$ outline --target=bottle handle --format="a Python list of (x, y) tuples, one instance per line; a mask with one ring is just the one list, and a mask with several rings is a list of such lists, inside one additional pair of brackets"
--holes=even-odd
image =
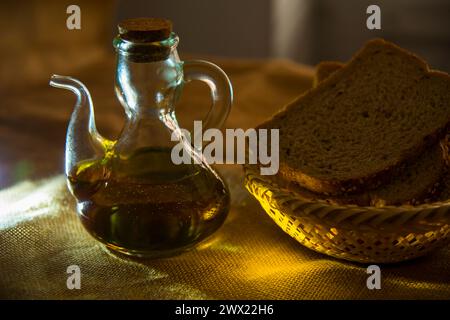
[(198, 80), (206, 83), (210, 89), (211, 93), (212, 103), (211, 107), (203, 122), (203, 130), (210, 128), (215, 128), (219, 129), (224, 123), (230, 112), (233, 99), (233, 92), (231, 83), (228, 77), (222, 69), (213, 63), (201, 60), (192, 60), (183, 62), (184, 82), (186, 83), (194, 80)]

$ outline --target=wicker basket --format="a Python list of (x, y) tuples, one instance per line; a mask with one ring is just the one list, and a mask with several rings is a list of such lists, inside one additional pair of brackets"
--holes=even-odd
[(343, 206), (332, 205), (320, 200), (314, 201), (303, 199), (298, 195), (280, 187), (275, 183), (259, 175), (249, 167), (245, 167), (245, 184), (247, 189), (261, 204), (264, 209), (275, 222), (279, 226), (289, 235), (308, 248), (338, 258), (363, 263), (390, 263), (402, 261), (421, 256), (437, 248), (446, 244), (450, 241), (450, 200), (436, 203), (418, 206), (407, 206), (363, 207), (352, 205)]

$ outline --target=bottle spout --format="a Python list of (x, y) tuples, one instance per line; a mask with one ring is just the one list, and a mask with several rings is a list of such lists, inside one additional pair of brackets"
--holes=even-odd
[(54, 87), (69, 90), (73, 92), (77, 98), (73, 112), (70, 119), (69, 125), (67, 130), (65, 154), (66, 160), (65, 167), (67, 175), (79, 162), (86, 160), (99, 158), (103, 157), (112, 142), (104, 138), (98, 133), (95, 123), (94, 108), (90, 93), (84, 84), (78, 80), (71, 77), (58, 75), (51, 75), (50, 85)]

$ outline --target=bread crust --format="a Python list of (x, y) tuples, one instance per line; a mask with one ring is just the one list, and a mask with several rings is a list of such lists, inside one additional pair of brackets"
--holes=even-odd
[(347, 205), (370, 206), (374, 206), (379, 207), (389, 205), (414, 205), (432, 202), (437, 198), (440, 198), (441, 193), (446, 184), (441, 175), (446, 175), (446, 170), (442, 166), (437, 180), (433, 180), (416, 192), (404, 197), (381, 197), (376, 194), (376, 190), (363, 191), (355, 194), (337, 195), (328, 195), (315, 193), (300, 186), (294, 182), (278, 178), (271, 180), (279, 186), (297, 194), (301, 198), (307, 201), (315, 201), (320, 200), (333, 205)]
[(336, 61), (323, 61), (318, 64), (317, 64), (313, 79), (313, 86), (315, 87), (321, 82), (327, 78), (334, 72), (340, 69), (344, 66), (344, 63)]

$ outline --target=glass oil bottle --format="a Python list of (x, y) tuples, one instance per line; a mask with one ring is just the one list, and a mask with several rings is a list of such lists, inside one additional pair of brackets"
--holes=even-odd
[[(201, 61), (180, 62), (177, 52), (178, 37), (174, 34), (169, 20), (151, 18), (129, 19), (119, 24), (119, 34), (114, 41), (117, 54), (116, 85), (114, 91), (125, 110), (126, 121), (118, 140), (112, 141), (104, 138), (96, 131), (93, 106), (89, 92), (81, 82), (73, 78), (54, 75), (51, 81), (52, 86), (70, 90), (76, 94), (77, 102), (68, 127), (66, 142), (66, 171), (69, 188), (77, 201), (77, 210), (82, 223), (88, 232), (111, 249), (127, 255), (150, 258), (173, 255), (186, 250), (212, 234), (223, 224), (229, 209), (229, 192), (223, 180), (204, 160), (181, 132), (175, 114), (175, 105), (185, 83), (194, 80), (206, 81), (211, 90), (213, 105), (205, 121), (205, 127), (220, 127), (228, 115), (232, 100), (231, 84), (223, 71), (212, 63)], [(175, 164), (171, 156), (174, 145), (181, 141), (192, 158), (191, 163)], [(174, 136), (179, 138), (172, 142)]]

